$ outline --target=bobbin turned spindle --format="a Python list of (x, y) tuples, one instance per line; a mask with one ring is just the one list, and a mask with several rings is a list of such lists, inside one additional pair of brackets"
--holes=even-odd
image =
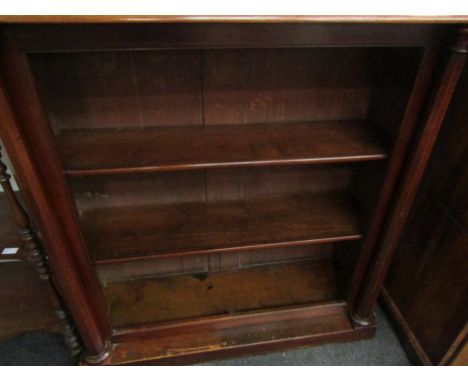
[(7, 172), (6, 164), (2, 160), (1, 146), (0, 149), (0, 184), (7, 198), (13, 218), (17, 228), (24, 247), (24, 252), (28, 259), (35, 267), (41, 280), (46, 280), (50, 297), (56, 316), (60, 321), (66, 345), (72, 356), (77, 356), (82, 350), (80, 341), (75, 326), (72, 321), (53, 282), (50, 270), (47, 261), (47, 257), (37, 236), (30, 224), (29, 218), (13, 190), (10, 180), (11, 176)]

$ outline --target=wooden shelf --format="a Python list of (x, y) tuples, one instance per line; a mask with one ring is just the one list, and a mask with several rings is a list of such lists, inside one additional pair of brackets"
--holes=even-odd
[(246, 201), (228, 201), (208, 203), (188, 203), (158, 206), (150, 205), (91, 209), (80, 213), (84, 235), (92, 258), (97, 263), (107, 263), (154, 257), (163, 257), (204, 254), (249, 249), (256, 249), (357, 239), (361, 238), (361, 229), (357, 211), (347, 196), (333, 193), (327, 194), (305, 194)]
[(380, 160), (387, 156), (373, 126), (364, 121), (328, 121), (326, 122), (301, 122), (266, 124), (236, 125), (155, 127), (143, 128), (109, 129), (105, 128), (62, 130), (57, 137), (57, 145), (66, 173), (72, 175), (88, 175), (198, 169), (220, 167), (329, 163)]
[(355, 329), (349, 317), (347, 305), (341, 298), (331, 258), (303, 262), (257, 267), (227, 272), (177, 276), (111, 283), (103, 289), (115, 330), (113, 335), (114, 349), (108, 364), (126, 364), (138, 362), (159, 364), (197, 362), (205, 360), (207, 353), (212, 357), (222, 357), (269, 350), (280, 350), (295, 346), (300, 346), (337, 341), (367, 338), (375, 334), (375, 324)]
[(313, 303), (334, 301), (340, 298), (331, 259), (322, 259), (294, 263), (256, 267), (234, 271), (191, 275), (181, 275), (148, 279), (124, 281), (111, 283), (104, 288), (104, 294), (108, 304), (109, 313), (114, 326), (120, 328), (147, 324), (151, 324), (227, 315), (232, 316), (275, 308), (288, 308)]
[(146, 333), (132, 340), (114, 341), (114, 347), (110, 357), (103, 363), (111, 365), (140, 364), (183, 364), (208, 361), (217, 358), (222, 358), (269, 351), (280, 351), (296, 347), (330, 343), (331, 342), (358, 340), (372, 337), (375, 333), (376, 328), (375, 324), (360, 328), (354, 328), (349, 316), (346, 304), (330, 304), (307, 309), (307, 313), (289, 320), (281, 320), (267, 321), (260, 319), (254, 324), (232, 327), (214, 326), (192, 332), (172, 333), (165, 336), (148, 337)]

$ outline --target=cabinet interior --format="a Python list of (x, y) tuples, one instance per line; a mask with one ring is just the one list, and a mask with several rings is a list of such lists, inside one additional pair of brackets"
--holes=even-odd
[(350, 284), (371, 219), (422, 56), (421, 48), (365, 47), (316, 48), (116, 50), (112, 51), (31, 53), (28, 57), (49, 119), (61, 165), (74, 200), (85, 244), (101, 283), (113, 325), (117, 328), (235, 314), (338, 301), (346, 302)]

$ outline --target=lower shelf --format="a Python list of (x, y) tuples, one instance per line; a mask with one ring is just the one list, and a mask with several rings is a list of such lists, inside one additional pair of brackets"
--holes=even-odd
[(111, 365), (138, 364), (184, 364), (200, 362), (206, 362), (213, 359), (273, 351), (278, 351), (305, 346), (334, 342), (358, 340), (373, 337), (376, 329), (374, 325), (363, 328), (354, 328), (347, 314), (346, 304), (337, 304), (309, 310), (311, 314), (305, 318), (293, 320), (283, 320), (256, 324), (238, 327), (220, 328), (213, 327), (207, 330), (142, 340), (142, 339), (128, 342), (114, 343), (109, 356), (103, 363)]
[(163, 323), (204, 317), (241, 314), (271, 309), (339, 300), (340, 296), (331, 260), (327, 258), (311, 261), (263, 266), (225, 272), (184, 275), (109, 283), (103, 290), (108, 304), (110, 316), (114, 327), (119, 328), (152, 323)]
[(338, 193), (327, 193), (311, 194), (300, 194), (254, 200), (238, 200), (196, 203), (185, 203), (174, 205), (155, 205), (125, 206), (109, 208), (100, 208), (83, 211), (81, 217), (84, 235), (94, 261), (100, 264), (141, 259), (173, 257), (253, 249), (280, 247), (360, 239), (362, 235), (360, 216), (349, 195)]
[(103, 364), (178, 364), (204, 362), (212, 359), (254, 353), (273, 351), (334, 341), (349, 341), (371, 337), (375, 332), (375, 327), (354, 327), (348, 313), (348, 308), (338, 285), (339, 278), (335, 273), (332, 257), (322, 258), (291, 263), (260, 266), (232, 271), (186, 275), (178, 275), (112, 282), (103, 287), (114, 329), (109, 357)]

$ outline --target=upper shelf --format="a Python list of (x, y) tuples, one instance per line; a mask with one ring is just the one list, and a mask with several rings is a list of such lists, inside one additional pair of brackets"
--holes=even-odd
[(203, 169), (218, 167), (226, 167), (328, 163), (380, 160), (386, 158), (386, 153), (376, 133), (376, 129), (364, 121), (327, 121), (325, 122), (299, 122), (241, 125), (182, 126), (115, 129), (104, 128), (63, 130), (57, 134), (57, 142), (59, 153), (66, 173), (70, 175), (89, 175)]

